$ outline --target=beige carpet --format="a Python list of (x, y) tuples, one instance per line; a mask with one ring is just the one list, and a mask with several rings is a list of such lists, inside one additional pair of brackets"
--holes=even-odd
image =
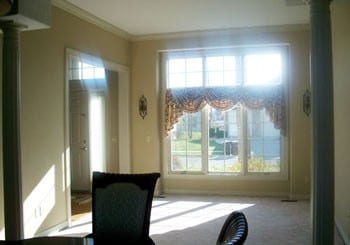
[[(249, 227), (248, 237), (245, 244), (249, 245), (266, 244), (311, 244), (310, 213), (310, 204), (308, 201), (288, 202), (283, 202), (278, 198), (225, 197), (202, 197), (170, 196), (164, 199), (163, 210), (168, 206), (168, 212), (162, 211), (165, 216), (161, 219), (152, 219), (151, 233), (156, 244), (164, 245), (187, 244), (185, 245), (208, 244), (215, 244), (220, 230), (228, 214), (235, 210), (240, 210), (244, 212), (247, 218)], [(168, 223), (180, 224), (178, 228), (161, 234), (156, 234), (162, 226), (166, 227)], [(177, 206), (181, 207), (186, 206), (187, 210), (184, 209), (180, 211)], [(157, 206), (154, 207), (157, 214)], [(155, 198), (155, 203), (159, 200)]]
[[(248, 245), (270, 244), (268, 245), (292, 244), (305, 245), (312, 244), (311, 233), (310, 206), (310, 202), (299, 200), (296, 202), (281, 202), (281, 198), (238, 197), (206, 196), (170, 195), (166, 195), (165, 198), (155, 197), (153, 203), (150, 232), (150, 235), (157, 245), (214, 245), (220, 230), (228, 214), (235, 210), (240, 210), (244, 212), (247, 218), (249, 226), (249, 230), (248, 237), (245, 244)], [(91, 213), (86, 213), (78, 220), (73, 222), (73, 227), (51, 234), (56, 235), (82, 236), (91, 232)], [(336, 232), (335, 241), (335, 245), (343, 245), (339, 237)]]

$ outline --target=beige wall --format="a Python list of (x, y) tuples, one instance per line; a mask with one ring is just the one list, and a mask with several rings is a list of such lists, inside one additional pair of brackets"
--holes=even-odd
[[(227, 178), (219, 180), (215, 178), (208, 179), (180, 177), (163, 179), (163, 186), (165, 191), (179, 191), (203, 193), (238, 193), (242, 194), (291, 195), (298, 198), (303, 197), (309, 197), (310, 189), (310, 119), (302, 112), (302, 96), (309, 84), (309, 33), (307, 28), (297, 28), (292, 31), (283, 30), (266, 32), (262, 31), (244, 31), (237, 33), (227, 33), (202, 37), (180, 38), (133, 41), (132, 46), (132, 64), (131, 111), (132, 133), (132, 160), (134, 172), (162, 171), (162, 139), (161, 131), (162, 123), (159, 114), (162, 102), (159, 95), (158, 63), (158, 51), (162, 50), (235, 45), (273, 44), (290, 43), (289, 106), (289, 161), (290, 165), (288, 181), (268, 181), (234, 180)], [(148, 100), (148, 116), (143, 120), (138, 114), (138, 99), (144, 93)]]
[(343, 236), (349, 244), (350, 240), (350, 197), (349, 186), (350, 180), (350, 143), (349, 145), (350, 133), (349, 127), (350, 123), (350, 109), (349, 111), (350, 98), (349, 94), (350, 88), (350, 45), (349, 47), (350, 41), (350, 2), (337, 2), (332, 4), (333, 55), (334, 79), (334, 114), (335, 118), (334, 122), (335, 130), (335, 220)]
[(118, 144), (123, 142), (118, 142), (118, 107), (115, 105), (118, 105), (118, 73), (114, 71), (107, 71), (107, 80), (106, 103), (106, 162), (106, 170), (109, 172), (118, 172), (119, 168), (118, 155), (119, 155), (118, 150)]
[[(23, 197), (25, 209), (25, 225), (26, 235), (30, 236), (66, 220), (66, 203), (63, 162), (64, 144), (64, 118), (65, 48), (70, 48), (104, 58), (113, 62), (128, 66), (130, 65), (130, 45), (128, 41), (88, 23), (57, 8), (53, 7), (52, 12), (52, 28), (43, 30), (23, 32), (21, 41), (22, 49), (22, 57), (21, 61), (22, 71), (22, 158), (23, 184)], [(41, 207), (41, 217), (34, 218), (35, 208)], [(0, 219), (0, 231), (4, 228), (3, 219)], [(4, 205), (1, 197), (1, 211)], [(2, 180), (0, 186), (2, 187)]]

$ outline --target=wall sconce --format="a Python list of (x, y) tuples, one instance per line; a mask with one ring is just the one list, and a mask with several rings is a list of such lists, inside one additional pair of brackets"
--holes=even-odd
[(147, 114), (147, 100), (145, 96), (143, 95), (142, 95), (139, 100), (139, 113), (142, 118), (143, 120)]
[(307, 115), (308, 117), (311, 112), (311, 92), (307, 89), (303, 95), (303, 110), (306, 115)]

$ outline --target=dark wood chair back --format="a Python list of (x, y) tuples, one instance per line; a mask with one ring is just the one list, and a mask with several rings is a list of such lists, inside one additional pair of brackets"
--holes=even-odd
[(92, 213), (93, 233), (89, 236), (92, 236), (96, 242), (101, 241), (115, 241), (119, 244), (155, 244), (149, 236), (150, 218), (154, 191), (157, 180), (160, 176), (160, 173), (133, 174), (122, 174), (95, 172), (93, 173), (92, 194)]

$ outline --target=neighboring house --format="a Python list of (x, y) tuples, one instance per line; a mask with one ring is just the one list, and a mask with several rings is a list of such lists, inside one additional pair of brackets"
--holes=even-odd
[[(162, 171), (165, 167), (163, 148), (162, 122), (161, 86), (158, 71), (159, 51), (163, 50), (231, 45), (288, 43), (290, 68), (288, 81), (289, 97), (288, 148), (288, 177), (277, 179), (233, 179), (228, 177), (208, 176), (201, 176), (194, 178), (190, 176), (164, 174), (158, 188), (158, 192), (177, 193), (208, 193), (280, 196), (290, 196), (291, 198), (310, 199), (311, 179), (311, 119), (303, 113), (302, 98), (304, 91), (309, 88), (309, 52), (309, 26), (305, 25), (255, 29), (244, 32), (219, 32), (215, 35), (188, 35), (176, 37), (164, 37), (156, 39), (133, 39), (104, 30), (57, 7), (52, 7), (52, 28), (43, 30), (21, 33), (22, 105), (22, 160), (25, 227), (31, 227), (26, 234), (34, 235), (67, 221), (67, 203), (64, 158), (66, 140), (65, 135), (65, 48), (70, 48), (99, 57), (129, 67), (131, 72), (130, 94), (131, 158), (131, 171), (136, 172)], [(347, 106), (350, 102), (349, 96), (350, 58), (350, 31), (348, 23), (350, 23), (350, 4), (346, 2), (334, 2), (332, 6), (333, 47), (334, 63), (334, 109), (335, 131), (335, 218), (345, 238), (350, 239), (350, 196), (347, 188), (350, 176), (350, 160), (348, 139), (350, 138), (350, 114)], [(138, 100), (143, 93), (148, 99), (148, 113), (144, 120), (138, 114)], [(0, 199), (0, 236), (4, 237), (3, 199)], [(47, 192), (40, 191), (43, 186), (50, 187)], [(3, 170), (1, 166), (0, 177)]]

